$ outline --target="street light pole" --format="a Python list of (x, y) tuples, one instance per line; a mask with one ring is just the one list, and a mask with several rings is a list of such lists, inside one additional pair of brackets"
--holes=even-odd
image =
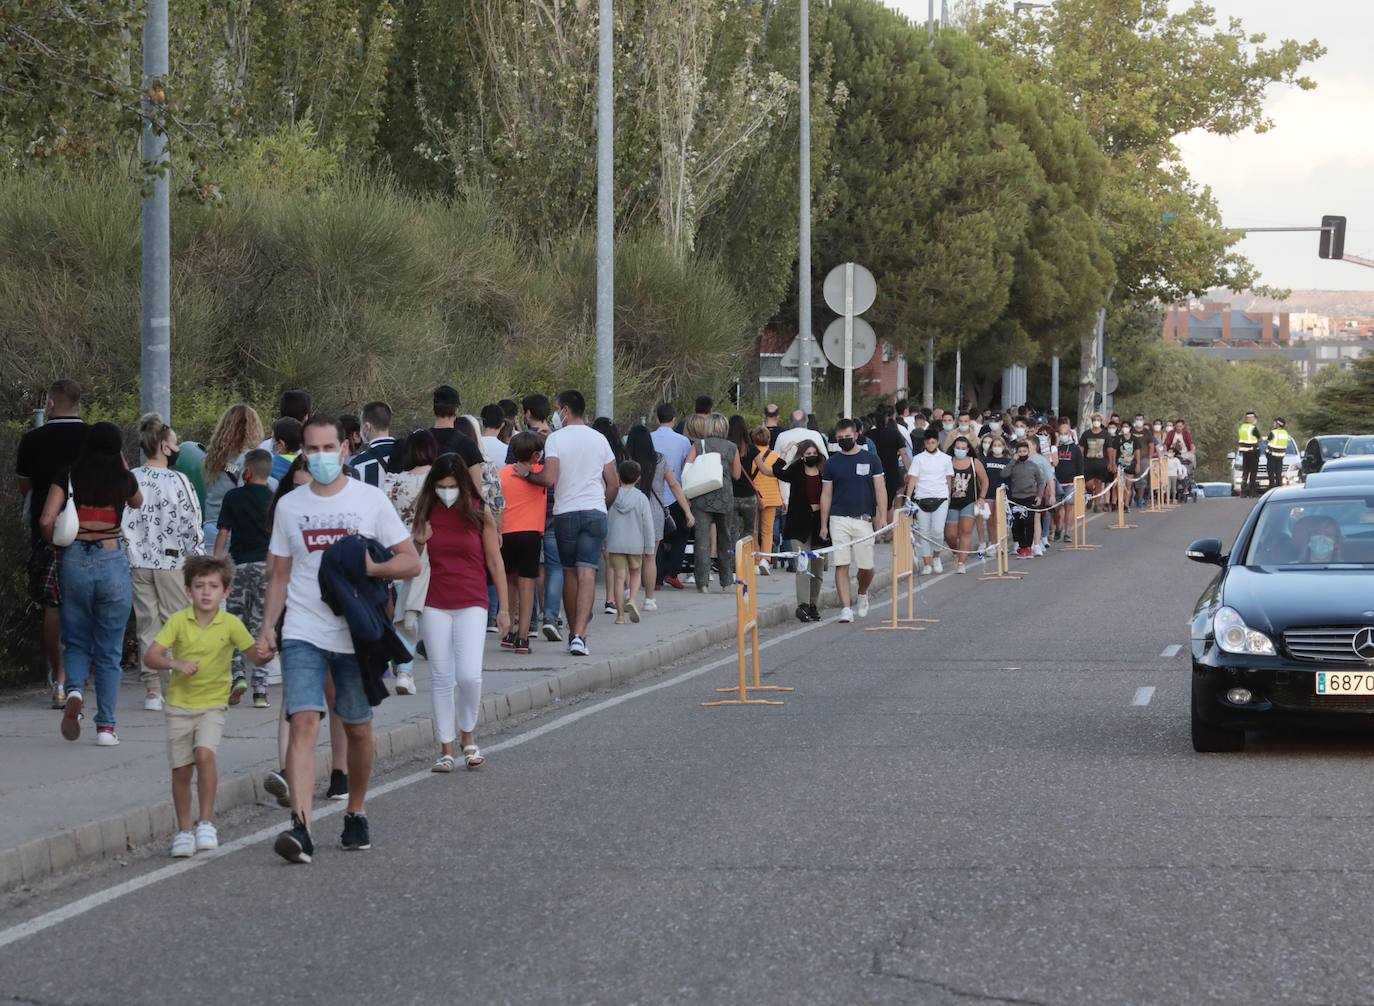
[(799, 361), (798, 384), (798, 403), (801, 410), (809, 414), (813, 411), (811, 362), (813, 346), (811, 298), (811, 210), (809, 32), (809, 0), (800, 0), (800, 67), (799, 76), (800, 108), (798, 292), (799, 302), (798, 335)]
[(146, 169), (156, 165), (149, 192), (143, 200), (141, 215), (141, 366), (140, 411), (157, 413), (167, 421), (171, 420), (170, 365), (171, 309), (170, 300), (170, 182), (166, 135), (163, 128), (163, 84), (168, 74), (168, 0), (149, 0), (143, 35), (144, 117), (142, 151)]
[(614, 417), (614, 211), (613, 188), (614, 127), (613, 90), (613, 0), (600, 0), (598, 91), (597, 164), (596, 311), (595, 386), (595, 408), (598, 415)]

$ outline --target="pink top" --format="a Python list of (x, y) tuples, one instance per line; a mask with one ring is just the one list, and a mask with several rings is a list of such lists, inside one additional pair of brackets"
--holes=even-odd
[(447, 610), (487, 606), (487, 572), (480, 525), (475, 526), (460, 517), (455, 508), (444, 507), (437, 499), (428, 515), (432, 533), (427, 545), (431, 570), (425, 606)]

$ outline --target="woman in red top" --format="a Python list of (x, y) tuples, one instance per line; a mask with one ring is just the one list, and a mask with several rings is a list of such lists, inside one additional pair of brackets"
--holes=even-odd
[(479, 492), (459, 455), (445, 453), (432, 466), (415, 504), (414, 539), (420, 552), (429, 549), (430, 579), (420, 623), (430, 669), (435, 730), (442, 752), (431, 770), (450, 773), (455, 765), (455, 741), (460, 739), (466, 768), (477, 769), (485, 762), (475, 742), (474, 733), (480, 707), (483, 648), (486, 634), (488, 576), (495, 587), (499, 598), (497, 622), (502, 635), (510, 630), (507, 589), (500, 551), (500, 537), (494, 517), (482, 507)]

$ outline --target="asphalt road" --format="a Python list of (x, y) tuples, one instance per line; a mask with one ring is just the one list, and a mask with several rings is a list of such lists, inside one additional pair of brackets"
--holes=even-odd
[[(731, 675), (728, 666), (676, 681), (704, 659), (486, 738), (489, 763), (480, 772), (430, 777), (425, 759), (391, 766), (383, 780), (395, 787), (370, 802), (374, 850), (355, 854), (337, 849), (338, 815), (318, 821), (316, 863), (290, 868), (269, 851), (276, 811), (225, 823), (224, 840), (246, 837), (241, 848), (172, 868), (161, 854), (70, 879), (8, 904), (0, 918), (0, 1001), (46, 1004), (445, 1003), (1374, 1003), (1369, 947), (1374, 918), (1368, 740), (1256, 737), (1245, 755), (1194, 755), (1188, 741), (1187, 615), (1210, 570), (1183, 560), (1183, 545), (1208, 533), (1232, 537), (1249, 503), (1208, 500), (1119, 533), (1091, 525), (1104, 550), (1036, 559), (1020, 584), (949, 576), (922, 595), (941, 622), (927, 633), (883, 633), (825, 623), (764, 650), (772, 678), (798, 688), (781, 708), (702, 708), (698, 703)], [(66, 906), (72, 917), (33, 935), (17, 927)]]

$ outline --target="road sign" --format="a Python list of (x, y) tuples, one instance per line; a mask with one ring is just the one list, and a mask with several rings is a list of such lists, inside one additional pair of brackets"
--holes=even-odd
[[(794, 338), (780, 360), (780, 365), (787, 369), (797, 369), (800, 365), (800, 336)], [(811, 353), (811, 364), (813, 368), (827, 369), (828, 363), (820, 345), (813, 339), (810, 343)]]
[(1103, 394), (1110, 395), (1116, 392), (1119, 386), (1119, 379), (1116, 369), (1109, 367), (1104, 367), (1102, 373), (1103, 386), (1101, 390)]
[[(862, 367), (870, 361), (875, 354), (877, 345), (876, 334), (871, 326), (862, 319), (856, 318), (852, 320), (853, 330), (853, 341), (851, 365), (854, 368)], [(844, 368), (845, 334), (846, 319), (839, 318), (832, 321), (827, 327), (821, 341), (826, 355), (835, 366)]]
[(865, 313), (873, 304), (876, 298), (876, 282), (871, 272), (861, 265), (846, 263), (832, 269), (827, 275), (823, 285), (823, 294), (825, 302), (832, 311), (841, 315), (846, 314), (846, 270), (851, 264), (853, 269), (853, 303), (848, 312), (856, 315)]

